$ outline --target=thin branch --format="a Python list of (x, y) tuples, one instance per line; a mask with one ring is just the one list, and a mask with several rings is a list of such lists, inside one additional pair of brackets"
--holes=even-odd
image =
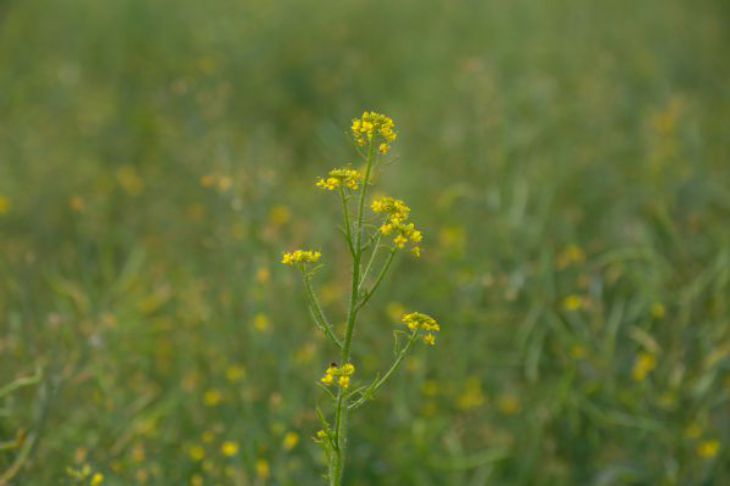
[(356, 409), (370, 399), (374, 397), (375, 393), (379, 390), (395, 371), (399, 366), (416, 340), (417, 338), (417, 331), (413, 331), (407, 343), (398, 354), (395, 360), (389, 369), (381, 378), (377, 379), (362, 393), (360, 398), (349, 405), (350, 410)]
[(379, 273), (373, 286), (365, 295), (362, 300), (359, 304), (357, 308), (361, 308), (368, 302), (382, 282), (390, 267), (394, 258), (396, 252), (396, 248), (392, 248), (380, 272)]
[(342, 344), (335, 334), (331, 325), (327, 319), (320, 305), (316, 295), (312, 287), (309, 275), (303, 273), (303, 278), (307, 296), (309, 301), (311, 313), (316, 325), (323, 331), (326, 336), (332, 340), (335, 345), (342, 349)]

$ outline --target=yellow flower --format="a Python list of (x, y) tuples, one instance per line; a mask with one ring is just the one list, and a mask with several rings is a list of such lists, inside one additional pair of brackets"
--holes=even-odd
[(190, 481), (190, 486), (203, 486), (204, 482), (203, 481), (203, 477), (199, 474), (195, 474), (191, 476)]
[(103, 484), (104, 480), (104, 476), (101, 472), (97, 472), (95, 473), (94, 473), (90, 481), (90, 486), (100, 486)]
[(350, 377), (348, 376), (344, 376), (344, 375), (339, 377), (338, 383), (341, 388), (345, 389), (349, 388), (350, 382)]
[(216, 180), (214, 175), (205, 175), (201, 177), (200, 182), (201, 186), (206, 188), (210, 188), (211, 187), (215, 184)]
[(720, 449), (720, 442), (717, 440), (705, 440), (698, 445), (697, 449), (697, 453), (701, 458), (706, 459), (711, 459), (717, 456)]
[(144, 188), (144, 182), (134, 167), (126, 165), (117, 170), (116, 177), (119, 184), (126, 193), (132, 196), (138, 195)]
[(498, 407), (501, 413), (508, 415), (513, 415), (519, 412), (521, 408), (520, 401), (516, 396), (509, 394), (505, 394), (500, 396), (498, 400)]
[(350, 386), (350, 376), (355, 373), (355, 365), (348, 363), (339, 368), (334, 364), (330, 365), (325, 372), (325, 375), (320, 380), (321, 383), (328, 386), (334, 383), (335, 377), (338, 377), (337, 383), (341, 388), (346, 389)]
[(283, 443), (283, 447), (287, 452), (295, 448), (299, 442), (299, 435), (294, 432), (289, 432), (284, 436)]
[(11, 207), (11, 205), (10, 201), (7, 197), (3, 196), (0, 196), (0, 215), (2, 215), (8, 213)]
[(197, 462), (202, 461), (205, 457), (205, 450), (202, 446), (198, 445), (193, 445), (188, 449), (188, 453), (191, 459)]
[(440, 326), (436, 320), (425, 314), (417, 312), (411, 312), (413, 313), (404, 314), (401, 321), (412, 331), (416, 332), (420, 330), (425, 331), (423, 338), (424, 343), (431, 346), (435, 345), (436, 341), (435, 333), (440, 331)]
[(637, 357), (632, 372), (632, 378), (638, 382), (643, 382), (651, 371), (655, 369), (657, 362), (656, 357), (652, 354), (641, 352)]
[(257, 475), (260, 479), (267, 480), (270, 476), (270, 468), (269, 463), (264, 459), (262, 458), (257, 461), (256, 470)]
[(657, 302), (652, 305), (651, 309), (651, 313), (652, 317), (659, 320), (664, 318), (666, 314), (666, 311), (665, 307), (662, 303)]
[(204, 404), (209, 407), (214, 407), (219, 405), (222, 401), (223, 397), (220, 391), (216, 389), (210, 389), (205, 392), (203, 399)]
[(218, 181), (218, 189), (222, 192), (226, 192), (230, 189), (233, 184), (233, 180), (231, 177), (227, 176), (221, 176)]
[(409, 241), (414, 245), (411, 251), (418, 258), (421, 253), (421, 249), (417, 244), (423, 240), (423, 235), (421, 231), (416, 229), (415, 224), (407, 222), (411, 209), (403, 201), (395, 199), (391, 197), (383, 197), (374, 200), (371, 205), (371, 209), (378, 214), (382, 213), (386, 215), (386, 219), (380, 227), (379, 230), (383, 236), (388, 236), (395, 233), (393, 243), (397, 249), (403, 249)]
[(557, 263), (557, 268), (562, 269), (574, 264), (579, 264), (585, 262), (585, 255), (582, 249), (578, 245), (571, 244), (564, 249), (562, 253), (558, 256)]
[(246, 371), (245, 367), (238, 365), (230, 365), (226, 371), (226, 377), (230, 383), (235, 383), (241, 381), (245, 377)]
[(583, 307), (583, 302), (580, 296), (572, 294), (564, 298), (563, 303), (563, 308), (567, 311), (571, 312), (579, 310)]
[(486, 398), (483, 392), (481, 381), (475, 377), (470, 377), (467, 381), (464, 391), (457, 399), (457, 406), (463, 410), (469, 410), (477, 408), (481, 406), (486, 402)]
[(278, 205), (271, 209), (269, 216), (270, 222), (275, 226), (281, 226), (285, 224), (289, 221), (291, 217), (291, 213), (288, 207), (282, 205)]
[(338, 374), (338, 369), (336, 365), (330, 365), (325, 372), (325, 375), (321, 378), (321, 382), (326, 385), (330, 385), (333, 383), (335, 375)]
[(68, 202), (69, 208), (75, 212), (79, 213), (84, 211), (86, 206), (85, 202), (83, 198), (79, 196), (71, 196)]
[(319, 178), (316, 183), (316, 186), (322, 189), (332, 191), (342, 186), (354, 191), (358, 190), (363, 177), (362, 173), (360, 171), (346, 168), (342, 168), (338, 169), (334, 169), (330, 171), (327, 178)]
[(236, 442), (230, 441), (225, 441), (221, 446), (221, 451), (224, 456), (228, 457), (232, 457), (237, 454), (239, 450), (239, 446)]
[(269, 327), (269, 318), (264, 313), (260, 313), (255, 316), (253, 321), (255, 329), (260, 332), (265, 332)]
[(286, 265), (292, 266), (296, 264), (306, 264), (317, 263), (321, 257), (321, 253), (318, 251), (301, 250), (297, 250), (292, 252), (284, 252), (281, 262)]
[[(373, 112), (366, 112), (358, 119), (353, 120), (351, 127), (351, 131), (356, 144), (361, 147), (377, 139), (383, 142), (379, 146), (380, 153), (387, 153), (389, 146), (396, 138), (395, 127), (392, 119), (384, 115)], [(382, 148), (384, 144), (386, 148)]]

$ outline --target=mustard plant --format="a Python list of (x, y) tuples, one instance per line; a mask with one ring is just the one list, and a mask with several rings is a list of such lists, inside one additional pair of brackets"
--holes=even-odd
[(393, 120), (385, 115), (366, 111), (360, 118), (354, 119), (350, 130), (356, 151), (363, 161), (363, 168), (344, 167), (331, 170), (328, 175), (317, 180), (315, 185), (324, 191), (334, 193), (338, 198), (342, 213), (342, 232), (352, 264), (348, 308), (343, 332), (339, 332), (331, 323), (320, 304), (313, 283), (313, 277), (321, 267), (322, 253), (311, 250), (300, 250), (284, 253), (281, 263), (297, 268), (301, 274), (311, 316), (314, 323), (324, 334), (339, 355), (326, 369), (318, 384), (332, 404), (329, 415), (317, 406), (317, 411), (322, 427), (313, 438), (323, 449), (328, 468), (327, 477), (331, 486), (340, 485), (342, 481), (348, 444), (348, 422), (350, 413), (371, 400), (397, 369), (419, 338), (427, 345), (434, 345), (440, 328), (435, 319), (423, 313), (412, 312), (402, 316), (403, 328), (395, 330), (395, 357), (385, 371), (369, 380), (360, 382), (356, 378), (356, 366), (352, 359), (353, 339), (360, 312), (371, 299), (391, 269), (394, 259), (399, 252), (407, 250), (413, 257), (420, 258), (423, 235), (410, 220), (411, 209), (403, 201), (390, 197), (380, 197), (371, 201), (368, 212), (366, 204), (375, 173), (380, 167), (397, 137)]

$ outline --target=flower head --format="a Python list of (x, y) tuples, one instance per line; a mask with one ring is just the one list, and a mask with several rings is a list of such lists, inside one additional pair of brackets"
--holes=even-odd
[(341, 388), (346, 389), (350, 386), (350, 380), (355, 371), (355, 366), (351, 363), (347, 363), (340, 367), (333, 363), (327, 369), (324, 376), (320, 380), (321, 383), (328, 386), (334, 383), (337, 377), (337, 383)]
[(296, 250), (292, 252), (284, 252), (281, 262), (286, 265), (292, 266), (296, 264), (307, 264), (316, 263), (321, 259), (321, 254), (319, 251), (301, 250)]
[(394, 233), (393, 243), (397, 249), (404, 249), (409, 242), (413, 245), (411, 251), (415, 257), (420, 257), (421, 253), (421, 249), (418, 245), (423, 239), (423, 235), (421, 231), (416, 229), (415, 225), (407, 221), (409, 217), (411, 209), (405, 202), (391, 197), (383, 197), (373, 201), (371, 205), (373, 212), (386, 215), (385, 221), (379, 228), (380, 233), (384, 236), (388, 236)]
[(352, 134), (355, 141), (358, 146), (362, 147), (371, 142), (376, 141), (380, 142), (378, 149), (380, 153), (384, 154), (388, 153), (391, 144), (397, 137), (393, 120), (387, 116), (373, 112), (364, 112), (362, 116), (353, 120), (351, 127)]
[(344, 168), (330, 170), (327, 178), (319, 178), (315, 185), (324, 190), (328, 190), (332, 191), (342, 186), (343, 186), (353, 191), (357, 191), (363, 178), (363, 176), (361, 172), (357, 170)]
[(440, 332), (440, 326), (436, 320), (429, 315), (417, 312), (414, 312), (403, 315), (402, 322), (412, 331), (416, 332), (420, 330), (424, 332), (423, 341), (427, 344), (432, 346), (435, 345), (436, 339), (434, 333)]

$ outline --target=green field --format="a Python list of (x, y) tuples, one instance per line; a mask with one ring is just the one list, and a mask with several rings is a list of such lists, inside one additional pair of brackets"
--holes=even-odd
[(730, 4), (724, 0), (374, 1), (0, 0), (0, 486), (102, 484), (109, 485), (323, 485), (324, 455), (312, 439), (320, 427), (314, 408), (326, 400), (316, 383), (337, 353), (312, 324), (297, 273), (280, 264), (282, 252), (301, 247), (321, 249), (325, 265), (315, 279), (324, 308), (341, 330), (349, 289), (348, 251), (339, 233), (337, 201), (313, 186), (331, 168), (357, 162), (349, 130), (352, 119), (368, 109), (391, 115), (399, 132), (378, 188), (406, 201), (424, 235), (422, 259), (398, 256), (392, 273), (360, 317), (353, 351), (360, 378), (372, 377), (392, 359), (393, 333), (404, 310), (417, 309), (437, 317), (442, 329), (435, 347), (418, 346), (376, 399), (352, 416), (345, 485), (730, 485)]

